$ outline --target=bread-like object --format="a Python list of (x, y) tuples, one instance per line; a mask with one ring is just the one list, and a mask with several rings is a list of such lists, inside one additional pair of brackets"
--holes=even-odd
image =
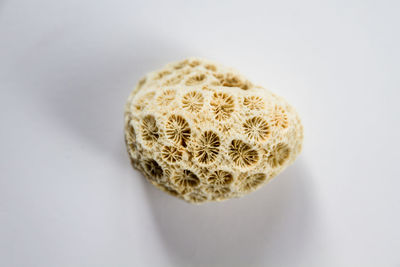
[(170, 194), (192, 203), (200, 203), (208, 201), (218, 201), (241, 196), (253, 191), (269, 181), (294, 161), (301, 150), (303, 138), (303, 129), (298, 114), (284, 99), (261, 87), (254, 85), (236, 71), (204, 59), (192, 58), (180, 62), (168, 64), (165, 68), (148, 74), (140, 81), (129, 97), (125, 109), (125, 139), (132, 165), (143, 173), (153, 185)]

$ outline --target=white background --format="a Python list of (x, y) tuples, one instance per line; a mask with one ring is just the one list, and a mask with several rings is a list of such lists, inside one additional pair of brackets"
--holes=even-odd
[[(400, 266), (400, 183), (399, 160), (400, 36), (399, 1), (240, 1), (180, 1), (2, 0), (0, 7), (0, 266), (58, 266), (342, 266)], [(305, 131), (304, 149), (297, 161), (269, 185), (242, 199), (194, 206), (168, 196), (149, 185), (138, 172), (131, 168), (123, 142), (123, 106), (128, 95), (142, 74), (188, 56), (205, 57), (239, 69), (253, 81), (264, 85), (285, 98), (297, 108), (303, 120)]]

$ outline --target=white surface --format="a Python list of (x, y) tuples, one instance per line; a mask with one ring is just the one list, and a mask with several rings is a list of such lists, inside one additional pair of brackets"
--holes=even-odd
[[(160, 1), (2, 0), (0, 7), (0, 266), (304, 266), (400, 266), (400, 203), (399, 142), (400, 52), (398, 1), (210, 1)], [(270, 88), (290, 101), (302, 116), (305, 128), (304, 150), (297, 162), (269, 185), (242, 199), (216, 204), (193, 206), (170, 197), (153, 188), (130, 166), (123, 142), (122, 123), (124, 101), (140, 76), (169, 62), (193, 55), (206, 57), (236, 67), (253, 80)]]

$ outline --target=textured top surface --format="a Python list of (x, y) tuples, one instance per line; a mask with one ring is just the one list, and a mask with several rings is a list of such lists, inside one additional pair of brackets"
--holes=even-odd
[(210, 200), (221, 200), (243, 195), (256, 189), (261, 185), (267, 182), (294, 161), (301, 149), (303, 134), (301, 123), (296, 112), (284, 99), (261, 87), (253, 84), (234, 70), (206, 60), (194, 58), (170, 64), (161, 70), (150, 73), (140, 81), (129, 97), (126, 107), (125, 118), (125, 133), (128, 150), (133, 165), (144, 173), (154, 185), (189, 202), (202, 202)]

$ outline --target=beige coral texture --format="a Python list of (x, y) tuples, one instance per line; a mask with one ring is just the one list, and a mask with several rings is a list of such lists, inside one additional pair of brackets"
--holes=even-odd
[(257, 189), (268, 182), (294, 161), (301, 150), (303, 138), (302, 124), (296, 111), (281, 97), (260, 86), (256, 86), (236, 71), (207, 60), (196, 58), (192, 58), (175, 63), (169, 64), (161, 70), (149, 73), (140, 81), (129, 97), (125, 109), (125, 140), (132, 165), (143, 173), (153, 185), (170, 194), (191, 203), (200, 203), (210, 201), (219, 201), (242, 196)]

